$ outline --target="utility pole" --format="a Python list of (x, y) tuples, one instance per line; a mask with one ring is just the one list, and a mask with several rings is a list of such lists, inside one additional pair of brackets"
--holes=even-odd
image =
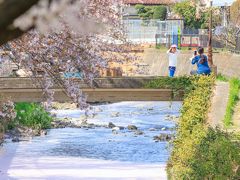
[(213, 65), (213, 59), (212, 44), (212, 10), (213, 0), (210, 0), (210, 12), (209, 27), (209, 34), (208, 49), (208, 61), (210, 66), (212, 67)]

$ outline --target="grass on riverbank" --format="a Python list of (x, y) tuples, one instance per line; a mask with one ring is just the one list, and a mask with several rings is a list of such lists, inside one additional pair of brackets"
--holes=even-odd
[(35, 103), (30, 103), (23, 102), (19, 103), (16, 103), (15, 106), (15, 110), (17, 114), (16, 118), (14, 119), (12, 123), (10, 123), (9, 128), (13, 128), (17, 125), (20, 125), (35, 129), (47, 129), (51, 127), (51, 123), (53, 119), (47, 111), (39, 104)]
[(217, 76), (217, 80), (223, 82), (228, 82), (229, 80), (229, 78), (221, 74), (218, 74)]
[(240, 86), (240, 80), (236, 78), (232, 78), (232, 80), (231, 78), (229, 82), (230, 86), (230, 89), (228, 102), (226, 110), (226, 113), (224, 119), (224, 125), (227, 127), (231, 126), (233, 122), (233, 119), (234, 109), (236, 105), (239, 100)]

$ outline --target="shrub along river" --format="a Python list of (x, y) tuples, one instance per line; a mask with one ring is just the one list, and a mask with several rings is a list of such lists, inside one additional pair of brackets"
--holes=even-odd
[[(166, 141), (160, 141), (155, 137), (161, 134), (174, 134), (175, 120), (179, 115), (179, 110), (181, 107), (181, 102), (119, 102), (121, 103), (108, 104), (95, 106), (93, 115), (87, 121), (99, 126), (80, 128), (71, 128), (53, 129), (49, 130), (47, 135), (42, 137), (35, 137), (30, 141), (26, 141), (15, 143), (8, 141), (4, 144), (0, 151), (0, 179), (58, 179), (106, 179), (166, 179), (165, 165), (169, 157), (169, 143)], [(77, 119), (83, 119), (84, 113), (77, 110), (54, 110), (58, 118), (71, 118), (73, 121)], [(103, 126), (108, 126), (110, 121), (111, 128), (106, 128)], [(135, 130), (135, 125), (138, 130)]]

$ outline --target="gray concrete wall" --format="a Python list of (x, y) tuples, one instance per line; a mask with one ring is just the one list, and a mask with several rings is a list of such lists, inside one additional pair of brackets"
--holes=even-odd
[[(168, 57), (166, 53), (156, 49), (152, 48), (150, 49), (145, 49), (145, 52), (143, 58), (143, 62), (149, 65), (149, 75), (156, 76), (164, 76), (168, 75)], [(225, 74), (223, 75), (234, 77), (240, 77), (240, 55), (233, 54), (227, 53), (214, 53), (214, 64), (217, 65), (218, 69), (218, 73)], [(181, 75), (189, 75), (190, 71), (194, 69), (196, 69), (196, 67), (191, 65), (191, 63), (190, 59), (192, 56), (193, 52), (191, 51), (185, 51), (180, 53), (180, 55), (178, 59), (178, 63), (176, 75), (178, 76)]]

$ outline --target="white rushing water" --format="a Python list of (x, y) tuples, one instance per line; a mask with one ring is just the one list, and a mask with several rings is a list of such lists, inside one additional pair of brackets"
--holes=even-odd
[[(174, 127), (175, 123), (166, 119), (168, 115), (178, 116), (181, 106), (181, 102), (173, 102), (170, 107), (170, 102), (122, 102), (113, 104), (95, 106), (95, 115), (87, 121), (97, 124), (107, 124), (111, 122), (118, 126), (136, 125), (140, 130), (144, 132), (144, 135), (137, 136), (132, 132), (125, 129), (117, 134), (113, 134), (111, 129), (104, 128), (86, 129), (83, 128), (79, 129), (75, 128), (55, 129), (50, 130), (47, 136), (34, 138), (29, 142), (12, 143), (12, 142), (5, 143), (0, 152), (0, 180), (15, 179), (28, 179), (26, 180), (42, 179), (66, 180), (83, 179), (167, 179), (165, 170), (166, 162), (169, 156), (168, 142), (154, 142), (153, 136), (163, 133), (173, 133), (168, 128)], [(77, 110), (59, 110), (55, 112), (59, 118), (81, 118), (84, 113)], [(154, 127), (155, 131), (149, 129)]]

